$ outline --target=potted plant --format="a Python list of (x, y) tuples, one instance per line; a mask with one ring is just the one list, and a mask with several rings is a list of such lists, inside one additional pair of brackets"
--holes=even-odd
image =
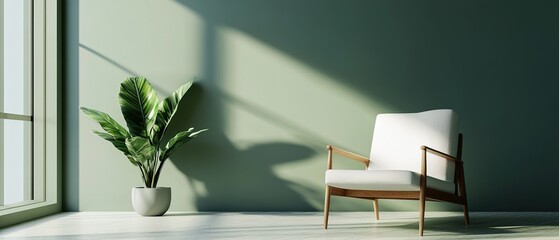
[(133, 165), (139, 168), (145, 187), (136, 187), (132, 189), (132, 201), (135, 211), (139, 214), (145, 216), (161, 216), (169, 209), (171, 198), (171, 190), (167, 187), (157, 187), (160, 174), (165, 162), (178, 147), (189, 141), (207, 129), (196, 131), (192, 128), (178, 133), (164, 144), (163, 139), (169, 124), (177, 109), (182, 98), (192, 84), (192, 80), (181, 86), (170, 96), (160, 102), (156, 93), (146, 78), (142, 77), (128, 77), (120, 84), (119, 101), (120, 107), (128, 129), (122, 126), (106, 113), (85, 107), (80, 108), (87, 117), (99, 123), (104, 131), (92, 130), (95, 134), (112, 143), (118, 150), (122, 152)]

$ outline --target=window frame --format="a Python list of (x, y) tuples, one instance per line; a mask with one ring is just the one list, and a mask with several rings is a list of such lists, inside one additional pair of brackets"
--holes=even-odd
[(58, 212), (61, 210), (61, 149), (60, 98), (59, 94), (60, 90), (59, 63), (60, 63), (59, 50), (59, 0), (32, 0), (33, 30), (33, 62), (32, 67), (33, 99), (33, 191), (34, 199), (0, 209), (0, 227), (6, 226)]

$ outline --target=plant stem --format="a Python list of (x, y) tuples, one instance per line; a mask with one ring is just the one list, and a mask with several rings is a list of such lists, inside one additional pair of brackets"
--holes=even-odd
[(140, 163), (138, 162), (137, 161), (137, 166), (139, 167), (142, 177), (142, 179), (146, 187), (148, 187), (147, 183), (149, 182), (147, 180), (145, 174), (142, 168)]
[(159, 162), (159, 165), (156, 172), (152, 183), (153, 187), (156, 187), (158, 182), (159, 177), (164, 163), (166, 161), (164, 160), (163, 160)]

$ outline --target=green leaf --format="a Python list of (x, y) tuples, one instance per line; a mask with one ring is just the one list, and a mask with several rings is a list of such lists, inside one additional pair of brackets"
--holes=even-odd
[(105, 132), (101, 132), (96, 130), (92, 130), (93, 132), (102, 138), (112, 143), (115, 147), (126, 155), (129, 155), (129, 151), (126, 145), (125, 140), (127, 139), (119, 137), (115, 137), (114, 135), (109, 134)]
[(124, 117), (131, 135), (134, 136), (139, 136), (148, 139), (152, 139), (149, 135), (155, 123), (159, 100), (156, 93), (145, 77), (127, 77), (121, 84), (119, 96), (119, 103)]
[(150, 165), (149, 162), (152, 161), (155, 155), (156, 151), (155, 147), (151, 145), (150, 141), (148, 139), (141, 137), (134, 137), (126, 139), (125, 143), (132, 158), (139, 162), (143, 165)]
[(163, 161), (165, 160), (177, 150), (179, 146), (183, 145), (184, 144), (192, 139), (202, 132), (207, 131), (207, 129), (200, 130), (196, 132), (192, 133), (192, 131), (195, 129), (191, 128), (189, 130), (180, 132), (175, 135), (174, 137), (170, 139), (166, 145), (164, 150), (162, 151), (160, 160)]
[(201, 130), (200, 130), (196, 132), (190, 134), (189, 137), (192, 138), (196, 137), (198, 134), (209, 130), (207, 129), (203, 129)]
[(137, 166), (138, 165), (134, 158), (130, 155), (126, 155), (127, 159), (134, 165)]
[(127, 130), (106, 113), (92, 109), (84, 107), (79, 108), (83, 111), (86, 116), (93, 120), (98, 122), (105, 131), (116, 138), (126, 138), (131, 137)]
[(160, 103), (155, 124), (153, 135), (153, 140), (155, 145), (158, 145), (162, 138), (166, 130), (169, 123), (176, 112), (182, 98), (188, 90), (192, 85), (192, 81), (190, 81), (180, 87), (171, 95), (165, 99)]

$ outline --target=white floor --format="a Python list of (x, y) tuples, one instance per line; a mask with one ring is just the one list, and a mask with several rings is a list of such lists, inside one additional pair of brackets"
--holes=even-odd
[[(418, 239), (417, 212), (381, 212), (381, 221), (375, 221), (373, 212), (365, 212), (331, 213), (330, 224), (328, 231), (322, 228), (322, 214), (318, 212), (302, 213), (174, 213), (168, 213), (162, 217), (140, 217), (134, 213), (124, 212), (80, 212), (78, 213), (62, 213), (17, 225), (0, 230), (0, 239), (356, 239), (360, 238), (373, 239)], [(472, 225), (465, 227), (461, 213), (439, 212), (427, 212), (426, 219), (425, 239), (559, 239), (559, 213), (471, 213)]]

